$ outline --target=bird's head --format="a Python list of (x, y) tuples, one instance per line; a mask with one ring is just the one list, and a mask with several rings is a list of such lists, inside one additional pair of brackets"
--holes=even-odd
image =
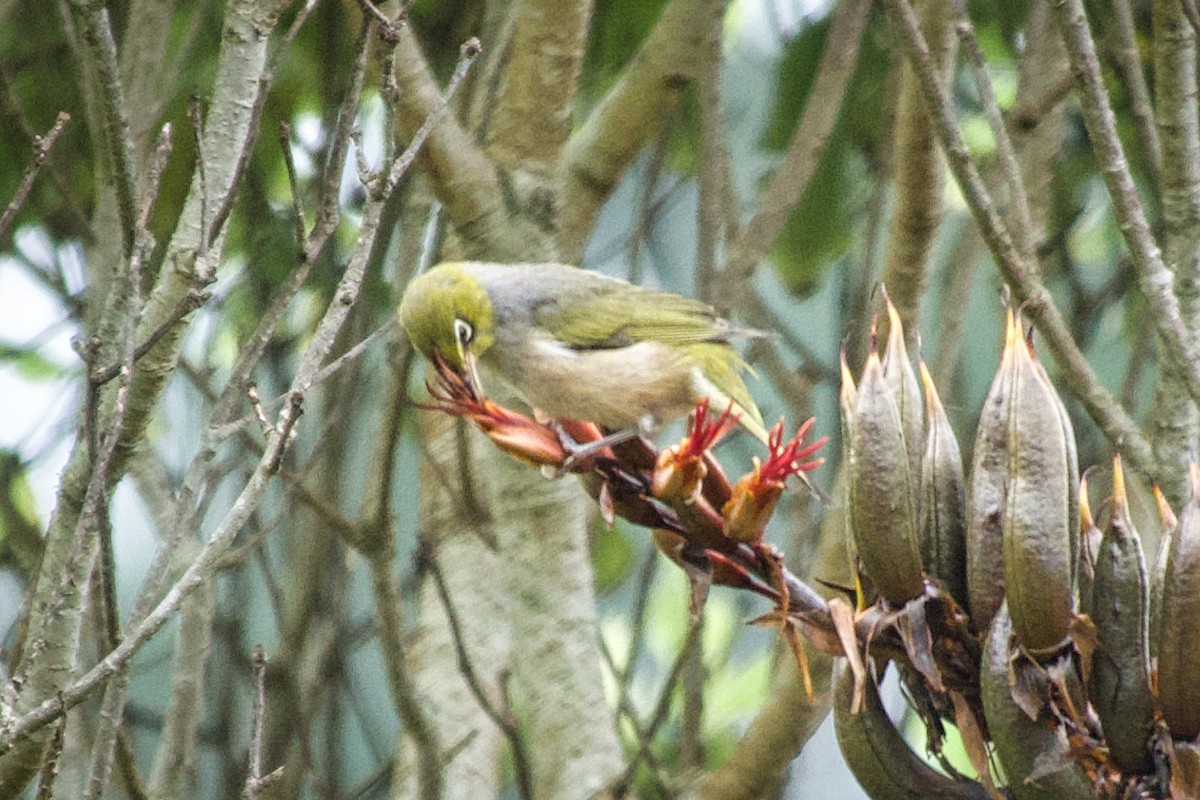
[(398, 312), (400, 323), (411, 343), (423, 355), (431, 361), (437, 353), (455, 370), (478, 385), (474, 361), (491, 347), (495, 339), (493, 305), (483, 285), (460, 264), (447, 261), (412, 279), (404, 294)]

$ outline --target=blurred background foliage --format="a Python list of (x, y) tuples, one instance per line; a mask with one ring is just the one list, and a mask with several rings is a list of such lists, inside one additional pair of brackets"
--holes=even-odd
[[(88, 292), (82, 247), (101, 232), (90, 226), (99, 155), (92, 150), (64, 3), (0, 0), (0, 199), (11, 197), (29, 164), (32, 135), (46, 133), (61, 109), (73, 116), (0, 251), (0, 627), (10, 646), (82, 398), (82, 366), (71, 345)], [(888, 205), (896, 54), (883, 14), (873, 13), (842, 114), (815, 177), (754, 281), (782, 332), (754, 389), (766, 417), (818, 415), (817, 432), (837, 438), (836, 363), (842, 341), (864, 341)], [(323, 0), (279, 64), (258, 142), (242, 183), (213, 299), (202, 309), (147, 441), (164, 469), (157, 488), (170, 487), (194, 451), (206, 401), (296, 258), (291, 198), (280, 147), (291, 148), (303, 190), (313, 190), (341, 92), (351, 69), (362, 12), (351, 0)], [(278, 652), (290, 594), (318, 592), (295, 602), (334, 603), (343, 622), (328, 670), (331, 688), (308, 724), (318, 797), (383, 797), (398, 722), (379, 698), (387, 693), (361, 565), (350, 566), (348, 587), (293, 584), (291, 538), (299, 528), (327, 535), (319, 518), (279, 493), (254, 524), (280, 526), (262, 551), (227, 571), (221, 585), (202, 762), (196, 772), (197, 797), (234, 796), (246, 747), (249, 647), (257, 641)], [(1050, 288), (1103, 382), (1138, 416), (1145, 411), (1155, 372), (1145, 305), (1132, 293), (1121, 240), (1080, 121), (1075, 114), (1054, 175), (1054, 210), (1041, 256)], [(725, 112), (739, 214), (746, 217), (798, 124), (828, 32), (830, 5), (820, 0), (737, 0), (726, 13), (723, 44)], [(642, 154), (602, 213), (583, 258), (584, 265), (694, 294), (699, 121), (697, 97), (691, 92), (671, 111), (665, 133)], [(687, 595), (682, 575), (657, 557), (644, 532), (620, 524), (612, 532), (596, 519), (592, 544), (605, 645), (619, 665), (635, 654), (628, 691), (635, 707), (647, 714), (684, 638)], [(952, 270), (974, 269), (964, 338), (943, 397), (965, 447), (1000, 353), (1000, 282), (983, 248), (958, 249), (972, 222), (949, 181), (948, 212), (936, 243), (931, 294), (920, 327), (925, 357), (943, 346), (941, 294)], [(764, 699), (780, 653), (772, 631), (742, 625), (761, 610), (750, 598), (718, 590), (709, 602), (704, 634), (704, 755), (709, 767), (721, 763)], [(320, 446), (342, 450), (326, 501), (348, 509), (363, 492), (377, 417), (372, 398), (403, 355), (380, 343), (309, 408), (289, 467), (299, 472)], [(164, 82), (173, 88), (156, 119), (174, 125), (174, 151), (151, 226), (161, 243), (175, 226), (196, 154), (188, 106), (211, 85), (220, 35), (221, 3), (205, 0), (176, 9)], [(362, 193), (351, 162), (346, 165), (341, 226), (270, 349), (258, 381), (265, 397), (281, 391), (296, 355), (327, 303), (356, 232)], [(592, 17), (577, 120), (609, 89), (658, 17), (663, 2), (598, 0)], [(118, 488), (113, 511), (121, 606), (126, 609), (154, 548), (155, 480), (130, 476)], [(452, 70), (462, 40), (484, 32), (494, 13), (480, 0), (417, 0), (410, 18), (441, 81)], [(975, 0), (968, 4), (1003, 107), (1012, 107), (1027, 3)], [(136, 659), (129, 712), (141, 758), (153, 751), (169, 686), (171, 636), (161, 635)], [(386, 321), (410, 264), (392, 246), (380, 248), (343, 348)], [(417, 458), (408, 407), (397, 475), (396, 533), (401, 543), (398, 571), (410, 582), (416, 529)], [(819, 510), (793, 498), (776, 518), (773, 538), (801, 566), (814, 558)], [(960, 71), (952, 84), (967, 142), (984, 167), (995, 163), (995, 146), (968, 75)], [(810, 746), (783, 794), (788, 797), (849, 796), (850, 787), (824, 784), (833, 757), (827, 741)], [(376, 157), (383, 132), (378, 75), (368, 75), (360, 119), (368, 158)], [(1108, 445), (1068, 397), (1084, 466), (1105, 462)], [(1141, 153), (1123, 82), (1111, 72), (1109, 84), (1129, 153)], [(659, 761), (668, 768), (679, 761), (679, 702), (657, 740)], [(425, 221), (402, 212), (416, 173), (399, 190), (388, 221), (398, 231)], [(127, 1), (108, 2), (117, 37), (132, 24)], [(1108, 4), (1093, 4), (1093, 24), (1104, 44), (1112, 27)], [(731, 463), (745, 464), (750, 449), (739, 441), (720, 451)], [(245, 469), (244, 457), (232, 446), (222, 453), (232, 473)], [(834, 443), (818, 481), (831, 482), (839, 450)], [(638, 782), (646, 796), (658, 796), (659, 786), (643, 771)], [(1143, 35), (1150, 25), (1144, 3), (1133, 3)], [(1139, 181), (1149, 185), (1143, 157), (1133, 157)], [(282, 122), (291, 128), (284, 144), (277, 133)], [(411, 394), (424, 393), (416, 370)]]

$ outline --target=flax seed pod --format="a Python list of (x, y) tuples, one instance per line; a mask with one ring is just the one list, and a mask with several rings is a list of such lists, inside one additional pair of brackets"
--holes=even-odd
[(1047, 386), (1051, 387), (1051, 393), (1063, 429), (1063, 439), (1067, 452), (1068, 486), (1069, 490), (1068, 505), (1072, 573), (1072, 586), (1077, 586), (1079, 562), (1081, 556), (1079, 491), (1080, 479), (1076, 439), (1070, 417), (1060, 395), (1055, 390), (1043, 365), (1034, 358), (1032, 363)]
[(862, 708), (856, 713), (851, 712), (855, 689), (852, 672), (842, 664), (834, 678), (833, 716), (838, 743), (848, 765), (861, 786), (873, 800), (924, 800), (931, 797), (940, 800), (989, 800), (989, 795), (980, 783), (973, 781), (956, 781), (930, 767), (908, 744), (889, 718), (873, 679), (867, 678)]
[(1154, 724), (1154, 699), (1151, 688), (1148, 634), (1148, 589), (1146, 568), (1139, 536), (1131, 520), (1119, 454), (1113, 458), (1113, 493), (1110, 516), (1101, 540), (1095, 564), (1091, 617), (1095, 625), (1097, 642), (1088, 683), (1089, 698), (1099, 716), (1111, 758), (1125, 772), (1146, 773), (1151, 767), (1147, 742)]
[(1022, 341), (1014, 350), (1009, 409), (1007, 491), (1002, 528), (1005, 589), (1016, 638), (1032, 653), (1043, 653), (1058, 647), (1066, 638), (1074, 607), (1073, 577), (1076, 549), (1072, 544), (1072, 501), (1078, 490), (1072, 484), (1069, 462), (1073, 448), (1068, 447), (1056, 393), (1041, 370), (1036, 368), (1031, 349)]
[(1150, 580), (1150, 650), (1152, 658), (1156, 658), (1159, 640), (1158, 625), (1161, 618), (1160, 610), (1163, 588), (1172, 541), (1175, 538), (1178, 526), (1178, 520), (1158, 486), (1154, 485), (1152, 489), (1160, 519), (1162, 530), (1157, 553)]
[[(985, 641), (980, 673), (981, 695), (989, 731), (999, 761), (1008, 780), (1008, 789), (1017, 800), (1089, 800), (1093, 797), (1091, 780), (1082, 766), (1071, 758), (1071, 746), (1063, 729), (1056, 721), (1040, 718), (1034, 721), (1014, 700), (1010, 683), (1012, 679), (1011, 622), (1006, 605), (1002, 604), (994, 616)], [(1054, 765), (1047, 769), (1043, 765)]]
[(910, 472), (900, 414), (884, 376), (878, 353), (872, 350), (859, 385), (850, 430), (849, 467), (851, 527), (857, 551), (865, 570), (878, 591), (893, 604), (899, 605), (920, 595), (924, 587), (916, 516), (914, 480)]
[(985, 632), (1004, 598), (1004, 577), (1002, 531), (1007, 495), (1009, 407), (1016, 347), (1023, 347), (1013, 313), (1010, 309), (1006, 314), (1005, 343), (998, 369), (983, 406), (977, 428), (968, 488), (967, 513), (967, 581), (970, 619), (976, 631)]
[(910, 475), (916, 480), (921, 474), (921, 448), (923, 429), (923, 407), (918, 379), (912, 365), (905, 341), (903, 323), (885, 288), (881, 284), (881, 292), (884, 298), (889, 321), (889, 333), (882, 361), (885, 381), (890, 388), (900, 416), (909, 463)]
[(851, 510), (851, 483), (848, 476), (853, 421), (857, 399), (857, 388), (847, 362), (844, 346), (840, 355), (841, 384), (839, 394), (839, 402), (841, 415), (842, 457), (843, 466), (838, 484), (840, 488), (839, 497), (844, 511), (842, 517), (849, 571), (854, 578), (856, 598), (856, 607), (863, 608), (870, 602), (869, 592), (874, 591), (862, 584), (861, 572), (858, 568), (857, 548), (854, 540), (853, 525)]
[(952, 596), (961, 604), (966, 604), (966, 556), (965, 479), (960, 449), (927, 367), (923, 360), (920, 364), (920, 376), (925, 389), (926, 423), (925, 446), (922, 462), (920, 500), (919, 507), (922, 562), (927, 573), (941, 581)]
[(1174, 738), (1190, 740), (1200, 735), (1200, 472), (1194, 462), (1191, 468), (1192, 494), (1180, 513), (1175, 535), (1171, 538), (1161, 585), (1162, 596), (1158, 606), (1157, 634), (1158, 680), (1159, 698), (1163, 715)]
[(1080, 610), (1084, 614), (1091, 615), (1095, 569), (1102, 534), (1096, 525), (1090, 509), (1090, 502), (1088, 496), (1088, 480), (1086, 472), (1079, 483), (1080, 556), (1076, 571)]

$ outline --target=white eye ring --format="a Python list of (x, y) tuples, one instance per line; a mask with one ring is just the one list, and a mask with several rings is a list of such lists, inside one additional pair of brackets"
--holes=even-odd
[(460, 318), (454, 319), (454, 329), (456, 340), (461, 346), (465, 346), (473, 340), (474, 336), (474, 330), (470, 323)]

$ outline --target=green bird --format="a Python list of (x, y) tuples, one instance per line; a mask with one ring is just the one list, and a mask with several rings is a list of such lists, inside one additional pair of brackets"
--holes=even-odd
[(715, 412), (732, 406), (743, 428), (765, 443), (768, 436), (759, 411), (740, 374), (750, 368), (730, 342), (736, 336), (763, 336), (761, 332), (735, 327), (699, 300), (640, 286), (577, 267), (553, 263), (507, 265), (481, 262), (444, 262), (411, 280), (399, 307), (399, 321), (412, 345), (428, 359), (437, 354), (479, 389), (477, 363), (509, 385), (530, 406), (548, 417), (588, 420), (612, 431), (635, 429), (648, 431), (690, 412), (700, 398), (708, 398)]

